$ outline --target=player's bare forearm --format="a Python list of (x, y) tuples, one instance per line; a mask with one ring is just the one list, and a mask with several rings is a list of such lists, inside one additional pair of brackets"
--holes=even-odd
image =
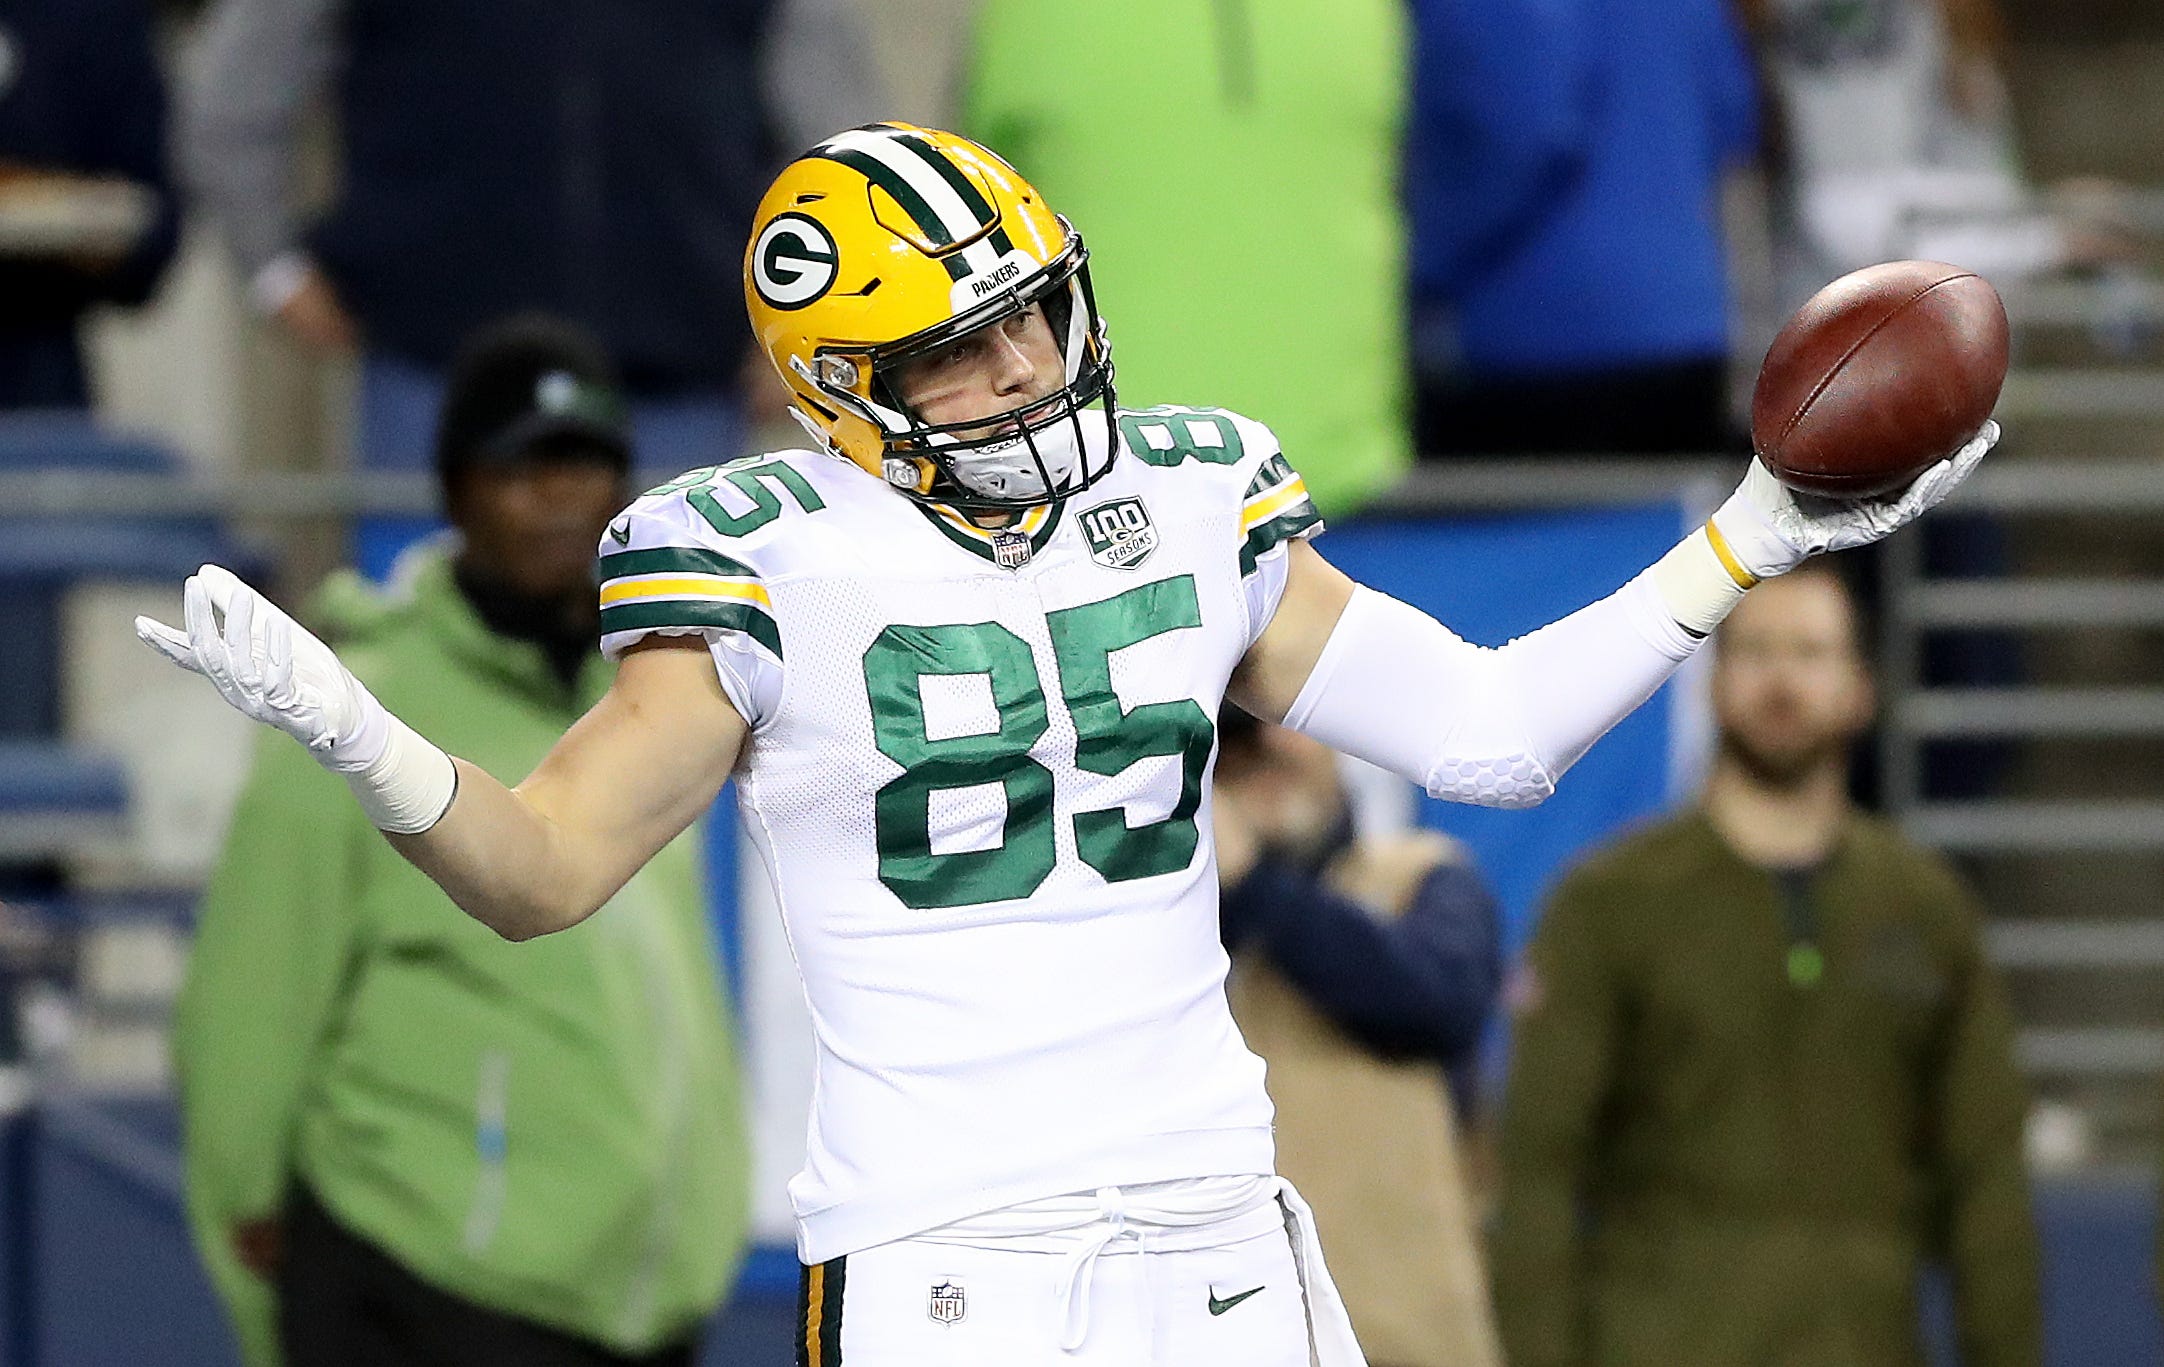
[(467, 911), (508, 938), (522, 939), (569, 927), (597, 909), (711, 802), (733, 767), (748, 727), (724, 692), (702, 636), (658, 636), (626, 651), (609, 693), (569, 730), (516, 792), (470, 764), (455, 760), (388, 711), (324, 643), (228, 570), (206, 564), (183, 585), (184, 628), (138, 616), (136, 634), (168, 661), (206, 678), (236, 711), (288, 734), (346, 782), (374, 825)]
[(402, 854), (438, 883), (467, 912), (508, 939), (521, 940), (574, 926), (605, 903), (657, 851), (686, 828), (712, 802), (735, 762), (746, 728), (721, 689), (702, 641), (692, 638), (660, 640), (627, 653), (614, 687), (556, 746), (531, 776), (513, 790), (466, 761), (458, 761), (458, 795), (442, 819), (425, 832), (387, 837)]
[(574, 925), (604, 902), (614, 886), (594, 891), (579, 884), (598, 880), (578, 878), (582, 861), (559, 825), (514, 791), (468, 761), (454, 760), (458, 773), (458, 795), (442, 819), (427, 831), (414, 834), (385, 833), (392, 846), (441, 886), (460, 907), (507, 939), (522, 940)]

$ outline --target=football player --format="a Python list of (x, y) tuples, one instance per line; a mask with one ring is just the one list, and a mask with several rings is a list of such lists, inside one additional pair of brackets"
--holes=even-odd
[(383, 709), (325, 646), (229, 573), (208, 565), (186, 583), (184, 631), (139, 619), (143, 639), (339, 771), (391, 842), (487, 926), (519, 940), (579, 924), (737, 777), (742, 827), (774, 884), (814, 1021), (817, 1069), (806, 1166), (791, 1184), (803, 1271), (803, 1361), (826, 1364), (1359, 1363), (1299, 1196), (1273, 1175), (1270, 1101), (1226, 1008), (1207, 794), (1221, 699), (1404, 774), (1437, 796), (1510, 808), (1538, 803), (1593, 741), (1657, 689), (1752, 584), (1817, 552), (1874, 541), (1939, 501), (1982, 456), (1995, 427), (1891, 500), (1801, 505), (1757, 466), (1708, 524), (1610, 597), (1497, 650), (1474, 647), (1419, 611), (1352, 583), (1307, 544), (1321, 526), (1296, 471), (1261, 422), (1212, 408), (1120, 409), (1082, 238), (1000, 157), (953, 134), (888, 123), (842, 133), (785, 167), (759, 208), (746, 263), (747, 306), (811, 444), (689, 473), (635, 501), (600, 544), (603, 651), (621, 662), (612, 690), (516, 789), (444, 753)]

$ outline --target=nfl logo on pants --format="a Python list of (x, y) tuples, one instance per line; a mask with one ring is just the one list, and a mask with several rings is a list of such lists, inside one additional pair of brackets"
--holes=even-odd
[(964, 1287), (950, 1279), (934, 1284), (930, 1289), (928, 1303), (928, 1315), (934, 1322), (950, 1325), (964, 1320), (966, 1313), (966, 1305)]

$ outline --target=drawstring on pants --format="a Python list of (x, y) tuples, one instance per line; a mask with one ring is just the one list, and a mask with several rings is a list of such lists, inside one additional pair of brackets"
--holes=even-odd
[(1123, 1237), (1134, 1237), (1137, 1254), (1148, 1251), (1143, 1231), (1128, 1225), (1125, 1196), (1118, 1187), (1101, 1187), (1094, 1193), (1104, 1224), (1091, 1231), (1075, 1249), (1065, 1255), (1059, 1282), (1060, 1347), (1065, 1353), (1077, 1350), (1086, 1338), (1089, 1325), (1089, 1299), (1097, 1259), (1111, 1243)]
[[(1153, 1255), (1216, 1247), (1278, 1231), (1291, 1240), (1293, 1264), (1308, 1322), (1311, 1367), (1366, 1367), (1340, 1298), (1330, 1280), (1315, 1235), (1312, 1213), (1289, 1183), (1276, 1176), (1252, 1175), (1173, 1180), (1122, 1187), (1106, 1186), (986, 1212), (912, 1237), (917, 1242), (1057, 1254), (1055, 1311), (1061, 1353), (1075, 1353), (1088, 1338), (1096, 1263), (1107, 1251)], [(1157, 1296), (1143, 1294), (1144, 1341), (1155, 1343)]]

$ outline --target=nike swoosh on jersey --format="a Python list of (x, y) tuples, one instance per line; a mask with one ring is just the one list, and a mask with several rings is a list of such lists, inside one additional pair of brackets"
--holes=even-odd
[(1222, 1300), (1217, 1296), (1213, 1288), (1209, 1288), (1209, 1313), (1213, 1316), (1220, 1315), (1266, 1288), (1262, 1285)]
[(626, 518), (620, 522), (609, 526), (608, 530), (611, 537), (620, 545), (628, 546), (630, 539), (630, 520)]

